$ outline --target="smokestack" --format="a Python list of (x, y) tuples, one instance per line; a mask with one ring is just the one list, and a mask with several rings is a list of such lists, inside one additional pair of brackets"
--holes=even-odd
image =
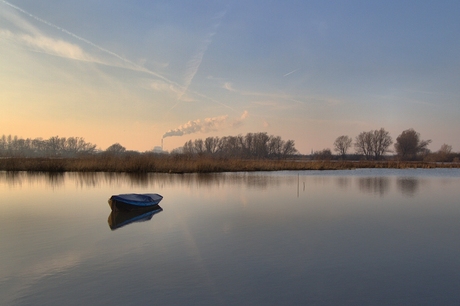
[(163, 152), (163, 142), (164, 138), (162, 138), (161, 141), (161, 149)]

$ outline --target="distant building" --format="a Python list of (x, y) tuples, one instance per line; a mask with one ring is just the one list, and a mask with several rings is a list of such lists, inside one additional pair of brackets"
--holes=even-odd
[(165, 150), (164, 152), (161, 146), (155, 146), (153, 150), (153, 153), (166, 153)]

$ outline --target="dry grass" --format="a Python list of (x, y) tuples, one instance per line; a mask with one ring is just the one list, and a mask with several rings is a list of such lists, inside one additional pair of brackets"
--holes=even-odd
[(305, 161), (283, 160), (252, 160), (230, 159), (220, 159), (200, 157), (168, 156), (141, 155), (120, 157), (112, 156), (97, 156), (77, 158), (8, 158), (0, 159), (0, 171), (29, 171), (52, 172), (117, 172), (140, 173), (154, 172), (171, 173), (200, 173), (223, 172), (250, 171), (308, 170), (339, 170), (363, 168), (392, 168), (396, 169), (413, 168), (460, 168), (460, 163), (407, 162), (391, 161)]

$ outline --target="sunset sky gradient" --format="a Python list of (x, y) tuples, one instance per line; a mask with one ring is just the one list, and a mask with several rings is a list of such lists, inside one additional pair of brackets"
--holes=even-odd
[(293, 1), (242, 1), (198, 0), (136, 1), (0, 0), (0, 135), (16, 135), (23, 138), (79, 136), (103, 149), (117, 142), (131, 150), (145, 151), (159, 145), (164, 135), (164, 149), (171, 150), (191, 139), (263, 132), (294, 140), (301, 153), (331, 148), (335, 139), (341, 135), (356, 137), (360, 132), (383, 128), (389, 131), (394, 140), (404, 130), (412, 128), (421, 134), (421, 139), (432, 139), (430, 150), (437, 151), (445, 142), (460, 152), (460, 1)]

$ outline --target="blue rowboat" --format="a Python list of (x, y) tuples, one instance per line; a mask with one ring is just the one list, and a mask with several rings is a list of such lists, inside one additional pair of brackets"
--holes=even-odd
[(119, 195), (113, 195), (108, 201), (112, 211), (137, 211), (150, 210), (159, 204), (159, 202), (164, 198), (158, 194), (121, 194)]

